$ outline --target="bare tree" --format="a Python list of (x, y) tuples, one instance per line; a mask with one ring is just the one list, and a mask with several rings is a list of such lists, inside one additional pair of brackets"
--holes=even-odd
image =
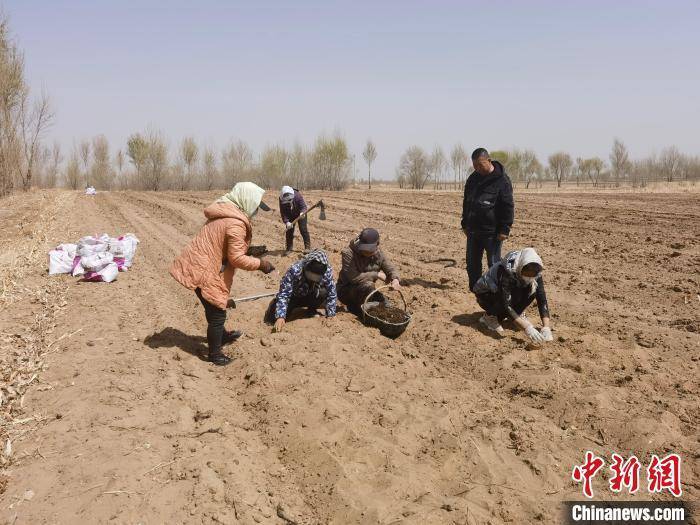
[(23, 190), (29, 189), (40, 172), (38, 164), (42, 161), (42, 152), (41, 141), (53, 118), (48, 97), (44, 92), (35, 102), (30, 101), (29, 90), (24, 78), (24, 61), (22, 53), (16, 46), (11, 37), (7, 18), (0, 11), (0, 196), (5, 195), (14, 189), (18, 183)]
[(396, 178), (415, 189), (423, 189), (431, 175), (431, 164), (430, 159), (426, 154), (423, 149), (417, 146), (411, 146), (401, 157)]
[(81, 174), (80, 161), (78, 152), (74, 150), (71, 155), (65, 170), (65, 183), (68, 188), (75, 190), (80, 186), (81, 180)]
[(184, 164), (180, 161), (179, 161), (170, 166), (166, 166), (166, 172), (163, 178), (163, 183), (159, 188), (160, 190), (169, 189), (174, 189), (182, 191), (183, 183), (186, 188), (187, 183), (186, 170)]
[(79, 147), (79, 153), (83, 164), (83, 168), (85, 181), (85, 186), (89, 186), (93, 183), (90, 179), (90, 172), (89, 168), (90, 164), (90, 142), (87, 140), (81, 140)]
[(674, 145), (670, 147), (666, 148), (660, 153), (658, 164), (661, 172), (668, 182), (671, 182), (677, 179), (681, 169), (682, 157), (679, 151)]
[(371, 166), (376, 158), (377, 154), (376, 148), (373, 142), (369, 138), (363, 152), (363, 157), (368, 167), (368, 189), (371, 189)]
[(577, 170), (581, 176), (589, 179), (594, 187), (597, 187), (599, 183), (601, 175), (605, 166), (604, 161), (598, 157), (595, 157), (586, 159), (577, 158)]
[(401, 172), (399, 168), (395, 168), (395, 177), (400, 189), (404, 189), (405, 188), (407, 183), (406, 180), (406, 175)]
[(249, 174), (253, 166), (253, 153), (249, 146), (244, 142), (239, 140), (230, 144), (223, 152), (222, 157), (222, 175), (227, 186), (231, 187), (245, 178), (249, 178)]
[(180, 180), (179, 189), (184, 190), (189, 187), (191, 188), (196, 177), (195, 172), (199, 153), (197, 145), (193, 137), (185, 137), (180, 146), (180, 156), (185, 168), (184, 172), (185, 178)]
[(27, 109), (28, 99), (28, 92), (25, 92), (24, 97), (21, 103), (22, 108), (20, 116), (23, 158), (22, 168), (20, 174), (23, 189), (26, 190), (31, 186), (35, 164), (40, 150), (40, 141), (53, 118), (53, 114), (50, 108), (49, 100), (47, 95), (43, 94), (41, 98), (35, 102), (31, 110)]
[(529, 188), (531, 182), (539, 177), (542, 173), (542, 166), (538, 160), (534, 151), (530, 150), (524, 150), (514, 149), (508, 153), (508, 169), (514, 180), (521, 182), (525, 182), (527, 188)]
[(454, 175), (454, 183), (456, 191), (461, 185), (463, 176), (463, 172), (467, 164), (467, 154), (462, 145), (458, 144), (453, 147), (450, 156), (451, 164)]
[(168, 147), (161, 132), (154, 130), (150, 130), (147, 134), (146, 140), (147, 148), (146, 165), (147, 169), (146, 186), (149, 190), (157, 191), (161, 189), (168, 170)]
[(434, 150), (430, 157), (430, 170), (432, 174), (435, 189), (440, 189), (442, 181), (442, 175), (445, 165), (445, 156), (443, 150), (439, 146), (435, 146)]
[(314, 189), (342, 190), (347, 186), (351, 178), (352, 159), (345, 141), (339, 134), (331, 137), (321, 136), (317, 139), (313, 150), (309, 157), (309, 178), (307, 188)]
[(17, 48), (11, 38), (8, 19), (0, 12), (0, 197), (8, 194), (14, 189), (19, 178), (19, 171), (22, 161), (22, 147), (20, 133), (20, 115), (23, 109), (22, 101), (26, 99), (27, 89), (24, 78), (24, 63), (22, 54)]
[(218, 172), (216, 162), (216, 156), (214, 150), (211, 146), (206, 146), (203, 152), (202, 161), (202, 176), (203, 190), (212, 190), (218, 178)]
[(59, 171), (63, 158), (61, 154), (61, 148), (59, 143), (55, 141), (52, 148), (49, 152), (48, 161), (44, 178), (44, 187), (53, 188), (57, 186)]
[(261, 155), (258, 177), (256, 182), (262, 187), (268, 189), (281, 186), (285, 177), (288, 158), (288, 154), (284, 147), (280, 145), (274, 145), (265, 147)]
[(558, 152), (549, 156), (548, 160), (550, 173), (557, 182), (557, 186), (561, 188), (561, 182), (567, 178), (571, 171), (573, 164), (571, 157), (568, 153), (562, 152)]
[(48, 176), (48, 168), (50, 163), (51, 153), (51, 149), (47, 146), (41, 145), (35, 161), (34, 167), (33, 184), (35, 187), (46, 188), (46, 180)]
[(594, 157), (589, 159), (590, 171), (589, 177), (592, 181), (594, 187), (597, 187), (600, 182), (601, 176), (605, 168), (605, 164), (604, 160), (599, 157)]
[(700, 180), (700, 157), (696, 156), (685, 156), (683, 164), (683, 171), (682, 176), (684, 180), (689, 181), (695, 181)]
[(624, 178), (628, 175), (630, 167), (629, 153), (624, 143), (619, 138), (614, 138), (613, 147), (609, 157), (610, 161), (612, 175), (615, 179), (617, 185), (620, 185), (620, 180)]
[(288, 183), (299, 189), (305, 189), (309, 162), (309, 155), (302, 145), (298, 143), (296, 143), (289, 154), (287, 165), (287, 176)]
[(658, 176), (659, 171), (661, 171), (660, 162), (655, 153), (649, 156), (650, 157), (631, 162), (630, 177), (631, 181), (634, 188), (646, 186), (647, 181), (651, 180)]
[(144, 167), (145, 167), (148, 155), (148, 144), (145, 138), (141, 134), (137, 133), (130, 136), (127, 141), (127, 154), (135, 168), (136, 172), (136, 184), (140, 187), (146, 186), (143, 179), (144, 175)]
[(93, 185), (100, 189), (107, 190), (111, 189), (113, 178), (113, 172), (110, 160), (109, 145), (107, 138), (102, 134), (93, 138), (92, 143), (92, 155), (93, 161), (90, 170), (91, 175), (90, 180)]
[(125, 156), (122, 150), (120, 148), (115, 155), (114, 163), (117, 171), (116, 170), (117, 186), (121, 189), (127, 189), (128, 185), (124, 175)]
[(522, 153), (522, 175), (526, 183), (526, 187), (529, 187), (530, 182), (534, 179), (538, 179), (542, 174), (543, 168), (534, 151), (530, 150), (524, 150)]
[(571, 176), (575, 179), (577, 188), (580, 184), (580, 179), (587, 177), (587, 168), (585, 160), (581, 157), (577, 157), (571, 171)]

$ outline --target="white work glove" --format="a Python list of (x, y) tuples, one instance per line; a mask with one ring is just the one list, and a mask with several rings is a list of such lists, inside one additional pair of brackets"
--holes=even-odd
[(543, 335), (530, 323), (525, 330), (526, 333), (530, 339), (534, 344), (542, 344), (545, 340)]
[(286, 230), (291, 230), (293, 228), (293, 224), (290, 222), (286, 222), (285, 225)]
[(551, 328), (549, 327), (543, 327), (540, 332), (542, 337), (543, 337), (544, 341), (549, 342), (553, 341), (553, 337)]

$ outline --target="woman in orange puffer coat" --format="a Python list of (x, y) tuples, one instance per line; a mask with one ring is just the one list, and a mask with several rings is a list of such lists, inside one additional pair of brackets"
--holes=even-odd
[(243, 182), (235, 185), (231, 191), (206, 208), (204, 212), (207, 222), (171, 266), (170, 273), (174, 279), (187, 288), (194, 291), (203, 304), (208, 325), (207, 334), (210, 361), (218, 365), (226, 365), (232, 360), (221, 351), (222, 345), (235, 341), (242, 333), (225, 331), (226, 308), (231, 305), (229, 296), (233, 278), (237, 269), (249, 271), (259, 270), (267, 274), (275, 269), (268, 260), (251, 257), (246, 254), (252, 238), (251, 220), (260, 208), (265, 211), (271, 210), (262, 200), (265, 190), (250, 182)]

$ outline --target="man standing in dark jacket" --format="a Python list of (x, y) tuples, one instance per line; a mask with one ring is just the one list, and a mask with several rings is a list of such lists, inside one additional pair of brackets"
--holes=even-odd
[(308, 230), (306, 215), (307, 207), (306, 203), (301, 193), (297, 190), (289, 186), (283, 186), (280, 193), (279, 202), (281, 218), (286, 227), (286, 246), (285, 255), (289, 255), (292, 251), (295, 225), (291, 223), (298, 218), (299, 229), (304, 242), (304, 253), (308, 252), (311, 248), (310, 236)]
[(482, 274), (482, 258), (485, 250), (489, 267), (500, 261), (502, 242), (508, 238), (514, 217), (514, 206), (512, 184), (501, 163), (490, 159), (488, 151), (484, 148), (477, 148), (471, 155), (474, 171), (468, 178), (465, 186), (461, 227), (467, 238), (467, 269), (469, 281), (469, 289), (473, 290), (474, 285)]

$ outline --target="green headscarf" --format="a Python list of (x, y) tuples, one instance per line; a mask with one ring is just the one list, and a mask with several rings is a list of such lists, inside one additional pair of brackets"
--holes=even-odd
[(219, 198), (216, 202), (230, 202), (234, 204), (251, 219), (256, 213), (262, 201), (265, 190), (251, 182), (240, 182), (235, 185), (230, 192)]

